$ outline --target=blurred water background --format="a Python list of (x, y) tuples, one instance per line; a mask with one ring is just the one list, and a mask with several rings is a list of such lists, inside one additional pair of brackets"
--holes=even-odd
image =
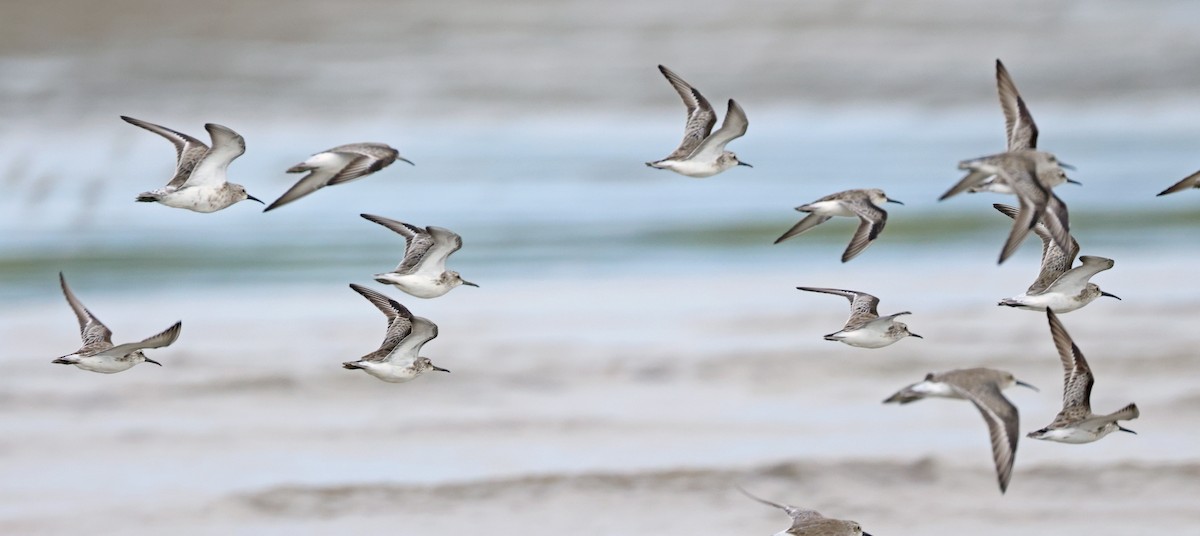
[[(1116, 267), (1094, 279), (1126, 302), (1102, 301), (1063, 320), (1103, 366), (1109, 406), (1135, 394), (1144, 411), (1137, 448), (1117, 437), (1081, 450), (1087, 463), (1194, 463), (1195, 427), (1170, 422), (1195, 418), (1200, 407), (1187, 380), (1200, 289), (1194, 286), (1200, 192), (1153, 195), (1200, 167), (1200, 63), (1199, 4), (1184, 1), (818, 2), (565, 2), (518, 1), (168, 2), (7, 1), (0, 9), (0, 358), (11, 372), (0, 379), (5, 515), (11, 530), (55, 526), (55, 497), (91, 496), (113, 486), (156, 507), (292, 485), (461, 482), (512, 476), (693, 467), (741, 467), (781, 460), (883, 459), (905, 463), (935, 454), (976, 469), (967, 496), (995, 499), (979, 416), (962, 404), (932, 404), (921, 412), (882, 411), (877, 400), (929, 370), (985, 365), (1014, 368), (1044, 389), (1036, 403), (1025, 393), (1021, 410), (1046, 420), (1056, 411), (1058, 375), (1042, 316), (995, 308), (995, 300), (1020, 293), (1036, 275), (1039, 250), (1033, 239), (1003, 267), (994, 263), (1011, 223), (989, 206), (1015, 199), (988, 194), (935, 200), (960, 177), (957, 161), (1003, 150), (1005, 131), (995, 92), (994, 60), (1003, 59), (1042, 130), (1038, 145), (1073, 165), (1081, 186), (1060, 186), (1082, 253), (1115, 258)], [(450, 228), (465, 238), (450, 265), (478, 284), (432, 301), (400, 300), (443, 327), (433, 348), (455, 374), (393, 387), (340, 370), (336, 364), (371, 350), (383, 328), (376, 312), (344, 286), (395, 266), (404, 241), (358, 213)], [(174, 165), (169, 142), (119, 120), (124, 114), (207, 139), (203, 123), (220, 122), (245, 136), (248, 151), (230, 166), (229, 178), (268, 203), (299, 179), (283, 170), (322, 149), (359, 140), (390, 143), (409, 159), (358, 182), (325, 189), (269, 214), (251, 202), (206, 215), (132, 201), (137, 193), (166, 184)], [(684, 107), (654, 65), (664, 63), (700, 89), (721, 113), (732, 96), (747, 110), (749, 133), (728, 147), (752, 165), (700, 181), (645, 167), (678, 144)], [(82, 299), (124, 339), (155, 332), (181, 316), (188, 328), (165, 368), (101, 377), (44, 363), (74, 348), (74, 326), (55, 279), (61, 269)], [(848, 265), (837, 261), (856, 224), (838, 220), (777, 246), (770, 243), (801, 216), (791, 208), (839, 190), (877, 186), (899, 200), (879, 241)], [(845, 302), (799, 294), (800, 284), (864, 289), (884, 298), (883, 310), (915, 310), (910, 325), (928, 338), (865, 354), (819, 339), (843, 320)], [(1018, 458), (1017, 482), (1057, 468), (1065, 451), (1034, 444)], [(344, 456), (385, 447), (433, 452), (417, 466)], [(1158, 506), (1187, 495), (1170, 479), (1150, 490)], [(403, 416), (376, 401), (431, 400)], [(891, 525), (902, 534), (934, 521), (918, 519)], [(79, 458), (67, 448), (96, 443), (95, 453)], [(111, 452), (135, 452), (140, 458), (111, 464)], [(969, 522), (994, 503), (957, 512)]]

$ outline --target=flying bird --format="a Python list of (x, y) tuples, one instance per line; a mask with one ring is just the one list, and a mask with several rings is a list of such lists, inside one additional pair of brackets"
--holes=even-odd
[(1094, 376), (1082, 352), (1069, 335), (1053, 311), (1047, 308), (1046, 312), (1053, 340), (1063, 366), (1064, 374), (1063, 407), (1051, 424), (1026, 435), (1031, 438), (1067, 443), (1090, 443), (1118, 430), (1130, 433), (1134, 432), (1119, 425), (1118, 421), (1135, 419), (1141, 416), (1136, 404), (1131, 403), (1116, 412), (1105, 415), (1096, 415), (1091, 412), (1090, 398), (1094, 383)]
[(906, 324), (894, 320), (897, 316), (912, 314), (906, 311), (880, 317), (877, 311), (879, 299), (872, 295), (862, 292), (828, 288), (796, 287), (800, 290), (843, 296), (850, 301), (851, 314), (841, 330), (824, 336), (825, 340), (841, 342), (851, 346), (867, 348), (878, 348), (890, 345), (907, 336), (919, 338), (923, 337), (909, 331)]
[(181, 333), (181, 322), (177, 322), (162, 332), (137, 342), (114, 345), (112, 341), (112, 332), (82, 304), (67, 284), (64, 275), (60, 272), (60, 285), (66, 299), (77, 317), (83, 346), (77, 351), (54, 359), (51, 363), (73, 365), (84, 370), (109, 374), (123, 371), (143, 362), (149, 362), (161, 366), (160, 363), (145, 356), (143, 350), (165, 347), (175, 342)]
[(793, 520), (790, 527), (773, 535), (776, 536), (872, 536), (868, 533), (864, 532), (859, 523), (852, 521), (827, 518), (813, 510), (803, 510), (790, 505), (780, 504), (757, 497), (739, 486), (738, 490), (751, 499), (763, 504), (782, 510)]
[(1018, 380), (1009, 372), (985, 368), (970, 368), (927, 374), (924, 380), (907, 386), (886, 399), (883, 403), (907, 404), (930, 396), (970, 400), (975, 405), (987, 423), (1000, 490), (1004, 494), (1010, 481), (1019, 436), (1019, 414), (1017, 408), (1000, 392), (1015, 384), (1037, 390), (1032, 385)]
[[(1060, 314), (1081, 308), (1101, 296), (1111, 297), (1120, 300), (1117, 296), (1101, 290), (1099, 286), (1088, 281), (1097, 273), (1112, 268), (1115, 261), (1103, 257), (1089, 256), (1080, 257), (1081, 266), (1071, 268), (1079, 249), (1078, 242), (1071, 236), (1071, 248), (1066, 252), (1055, 243), (1047, 228), (1041, 223), (1037, 223), (1033, 230), (1043, 242), (1041, 266), (1038, 277), (1024, 294), (999, 301), (999, 305), (1041, 311), (1048, 307)], [(1001, 204), (992, 204), (998, 211), (1015, 219), (1019, 211), (1013, 207)]]
[(701, 178), (715, 175), (735, 166), (754, 167), (739, 160), (735, 153), (725, 150), (726, 145), (731, 141), (744, 135), (748, 127), (748, 121), (742, 108), (735, 100), (729, 99), (727, 113), (720, 129), (712, 133), (717, 117), (711, 105), (696, 89), (663, 65), (658, 65), (659, 69), (679, 94), (687, 109), (688, 118), (685, 126), (683, 139), (679, 147), (665, 158), (654, 162), (646, 162), (647, 166), (662, 169), (668, 169), (689, 177)]
[(287, 173), (309, 172), (279, 198), (263, 210), (270, 211), (314, 192), (324, 187), (345, 183), (367, 176), (388, 166), (398, 160), (414, 165), (411, 161), (401, 157), (396, 149), (382, 143), (357, 143), (339, 146), (313, 155), (305, 161), (288, 168)]
[(447, 258), (462, 247), (462, 240), (460, 236), (445, 228), (430, 226), (423, 228), (382, 217), (368, 214), (361, 214), (360, 216), (403, 236), (407, 243), (404, 257), (394, 271), (374, 275), (376, 280), (381, 283), (392, 285), (409, 294), (421, 298), (434, 298), (445, 294), (457, 286), (464, 285), (478, 287), (475, 283), (463, 280), (458, 272), (446, 269)]
[(775, 244), (805, 232), (835, 216), (859, 218), (860, 223), (841, 259), (842, 262), (847, 262), (861, 253), (879, 236), (887, 222), (887, 212), (880, 207), (886, 203), (904, 204), (900, 201), (888, 198), (881, 189), (852, 189), (828, 195), (810, 203), (796, 207), (796, 211), (808, 213), (804, 218), (775, 240)]
[(380, 310), (388, 319), (388, 325), (384, 340), (378, 349), (357, 360), (343, 363), (343, 369), (361, 369), (373, 376), (388, 383), (401, 383), (410, 381), (427, 371), (431, 370), (449, 373), (451, 371), (433, 365), (430, 359), (418, 355), (424, 345), (438, 335), (438, 327), (426, 318), (413, 316), (404, 306), (380, 293), (355, 284), (350, 284), (351, 288), (366, 298)]
[(245, 200), (262, 201), (248, 194), (242, 185), (227, 182), (227, 169), (231, 162), (245, 152), (245, 143), (243, 137), (227, 127), (212, 123), (204, 125), (212, 140), (212, 148), (195, 138), (183, 133), (158, 125), (126, 116), (120, 116), (124, 121), (164, 137), (175, 146), (177, 159), (175, 174), (165, 187), (139, 194), (135, 199), (140, 202), (157, 202), (170, 207), (190, 210), (203, 213), (211, 213)]

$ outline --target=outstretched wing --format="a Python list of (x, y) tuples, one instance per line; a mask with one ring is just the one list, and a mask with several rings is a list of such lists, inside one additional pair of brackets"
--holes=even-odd
[(177, 322), (164, 331), (138, 342), (121, 344), (95, 354), (101, 356), (122, 357), (139, 350), (164, 347), (174, 343), (178, 338), (181, 332), (181, 322)]
[(785, 512), (792, 520), (792, 526), (787, 530), (789, 531), (802, 525), (816, 520), (825, 519), (822, 515), (815, 511), (811, 510), (803, 510), (790, 505), (781, 504), (766, 500), (756, 496), (750, 493), (738, 485), (737, 489), (746, 496), (760, 503), (777, 508)]
[(182, 187), (221, 187), (226, 181), (224, 171), (232, 161), (245, 152), (245, 142), (243, 137), (228, 127), (208, 122), (205, 127), (210, 134), (212, 145), (198, 163)]
[(720, 128), (707, 137), (703, 141), (691, 154), (689, 158), (696, 158), (703, 161), (714, 160), (723, 153), (727, 144), (734, 139), (743, 136), (748, 130), (748, 121), (743, 110), (735, 100), (729, 99), (727, 112)]
[[(1079, 250), (1078, 242), (1072, 237), (1070, 241), (1070, 248), (1066, 251), (1059, 247), (1044, 224), (1038, 221), (1033, 228), (1034, 233), (1038, 235), (1043, 244), (1041, 266), (1039, 274), (1035, 282), (1027, 289), (1026, 294), (1031, 295), (1042, 293), (1063, 274), (1070, 270)], [(1010, 218), (1016, 219), (1019, 211), (1015, 207), (996, 203), (993, 207)]]
[(1107, 270), (1113, 267), (1116, 262), (1111, 259), (1095, 256), (1084, 256), (1080, 258), (1082, 264), (1064, 273), (1048, 287), (1048, 291), (1077, 293), (1083, 290), (1092, 276), (1099, 272)]
[(1038, 135), (1038, 129), (1009, 74), (1001, 61), (997, 58), (996, 65), (997, 88), (1001, 106), (1005, 117), (1007, 138), (1007, 147), (1009, 151), (1028, 149), (1035, 149)]
[(427, 230), (402, 222), (378, 216), (367, 214), (360, 214), (360, 216), (368, 220), (381, 225), (404, 237), (406, 241), (406, 247), (404, 257), (393, 271), (400, 274), (409, 274), (414, 273), (422, 267), (431, 248), (435, 246), (436, 240)]
[(951, 385), (956, 393), (972, 402), (980, 412), (988, 426), (994, 461), (999, 485), (1002, 492), (1006, 491), (1010, 479), (1017, 446), (1019, 430), (1019, 415), (1017, 409), (1005, 398), (996, 384), (989, 383), (974, 389), (966, 389), (956, 385)]
[(112, 332), (79, 301), (65, 280), (65, 276), (60, 271), (60, 285), (67, 300), (76, 315), (80, 328), (81, 339), (85, 347), (99, 343), (106, 344), (111, 344), (111, 338)]
[(1090, 414), (1090, 396), (1094, 383), (1094, 378), (1089, 366), (1081, 351), (1071, 338), (1055, 314), (1047, 308), (1047, 316), (1053, 341), (1058, 352), (1064, 372), (1063, 407), (1061, 415), (1066, 413), (1075, 408), (1083, 410), (1086, 414)]
[(847, 298), (850, 302), (850, 315), (845, 325), (844, 329), (852, 330), (860, 327), (870, 321), (878, 318), (877, 307), (879, 299), (872, 295), (862, 292), (841, 289), (809, 287), (796, 287), (800, 290), (837, 295)]
[(197, 164), (209, 150), (208, 146), (201, 141), (188, 135), (162, 126), (126, 116), (120, 116), (124, 121), (160, 135), (168, 140), (175, 146), (177, 159), (175, 173), (167, 185), (168, 188), (177, 188), (182, 186), (191, 174)]
[(840, 261), (846, 262), (860, 254), (881, 232), (886, 224), (887, 216), (886, 211), (876, 206), (865, 196), (843, 201), (860, 217), (860, 222)]
[(1196, 172), (1183, 179), (1159, 193), (1157, 196), (1161, 196), (1193, 188), (1200, 188), (1200, 171)]
[(662, 160), (672, 160), (684, 158), (693, 153), (696, 148), (708, 137), (716, 121), (716, 115), (710, 103), (696, 89), (663, 65), (658, 65), (659, 69), (675, 89), (682, 99), (687, 109), (688, 118), (685, 126), (683, 138), (678, 148)]
[(412, 317), (411, 332), (399, 342), (387, 357), (387, 361), (394, 362), (411, 360), (416, 358), (425, 344), (438, 336), (438, 329), (436, 325), (424, 317)]
[(388, 318), (388, 327), (383, 341), (377, 351), (362, 359), (369, 361), (383, 361), (393, 350), (411, 331), (413, 323), (413, 316), (410, 311), (398, 302), (387, 297), (379, 292), (354, 284), (350, 284), (351, 288), (374, 304)]

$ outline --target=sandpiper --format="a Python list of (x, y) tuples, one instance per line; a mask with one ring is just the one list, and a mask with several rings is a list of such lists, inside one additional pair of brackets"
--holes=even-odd
[[(1041, 267), (1038, 277), (1024, 294), (999, 301), (998, 305), (1022, 308), (1040, 312), (1049, 306), (1055, 313), (1066, 313), (1083, 307), (1102, 295), (1120, 300), (1118, 296), (1102, 291), (1099, 286), (1088, 281), (1097, 273), (1112, 268), (1115, 260), (1093, 256), (1080, 256), (1081, 266), (1071, 268), (1079, 249), (1078, 242), (1071, 236), (1069, 250), (1065, 251), (1054, 242), (1047, 228), (1039, 222), (1033, 229), (1043, 243)], [(1001, 204), (992, 204), (998, 211), (1015, 219), (1019, 211), (1013, 207)]]
[(1054, 155), (1040, 151), (1023, 150), (997, 154), (960, 162), (959, 168), (969, 170), (969, 174), (938, 199), (943, 200), (980, 183), (981, 179), (994, 175), (1014, 190), (1021, 208), (1014, 219), (1013, 227), (999, 257), (999, 263), (1003, 263), (1020, 245), (1031, 229), (1039, 222), (1045, 226), (1053, 240), (1064, 250), (1070, 249), (1069, 220), (1067, 207), (1039, 177), (1061, 171)]
[(177, 160), (175, 175), (164, 188), (141, 193), (135, 200), (142, 202), (158, 202), (167, 206), (205, 213), (218, 211), (243, 200), (262, 201), (248, 194), (242, 185), (226, 182), (228, 164), (245, 152), (245, 142), (241, 136), (229, 128), (213, 123), (204, 125), (212, 140), (211, 148), (195, 138), (162, 126), (125, 116), (120, 117), (127, 122), (163, 136), (176, 146)]
[(398, 160), (414, 165), (411, 161), (399, 156), (399, 151), (385, 144), (379, 143), (357, 143), (339, 146), (313, 155), (307, 160), (288, 169), (288, 173), (310, 172), (263, 211), (267, 212), (296, 200), (324, 187), (345, 183), (361, 178), (380, 170)]
[(1161, 196), (1177, 192), (1188, 189), (1196, 188), (1200, 188), (1200, 171), (1198, 171), (1184, 178), (1175, 184), (1160, 192), (1157, 196)]
[(880, 207), (886, 203), (904, 204), (900, 201), (889, 198), (881, 189), (852, 189), (828, 195), (810, 203), (796, 207), (795, 210), (809, 214), (774, 241), (775, 244), (802, 233), (836, 216), (860, 218), (860, 223), (847, 248), (842, 255), (841, 261), (846, 262), (859, 254), (876, 239), (886, 225), (887, 212)]
[(1131, 403), (1116, 412), (1106, 415), (1096, 415), (1091, 412), (1090, 397), (1094, 383), (1094, 377), (1082, 352), (1073, 341), (1053, 311), (1046, 310), (1052, 337), (1064, 370), (1063, 407), (1051, 424), (1039, 430), (1029, 433), (1027, 437), (1067, 443), (1087, 443), (1096, 441), (1114, 431), (1134, 432), (1119, 425), (1116, 421), (1137, 419), (1140, 413), (1136, 405)]
[[(1036, 150), (1038, 134), (1038, 129), (1023, 99), (1020, 95), (1007, 70), (998, 58), (996, 64), (996, 75), (998, 96), (1005, 118), (1007, 151)], [(985, 191), (1006, 194), (1014, 194), (1013, 189), (1002, 180), (996, 180), (996, 176), (992, 175), (983, 179), (977, 184), (971, 187), (968, 192), (975, 193)], [(1079, 185), (1078, 181), (1071, 180), (1063, 173), (1053, 173), (1046, 176), (1046, 186), (1051, 188), (1066, 182)], [(1072, 169), (1069, 165), (1059, 163), (1061, 168)]]
[(392, 285), (409, 294), (421, 298), (434, 298), (445, 294), (459, 285), (478, 287), (475, 283), (463, 280), (457, 271), (446, 270), (445, 266), (448, 256), (462, 248), (462, 238), (448, 229), (432, 226), (428, 226), (424, 229), (405, 223), (369, 214), (359, 214), (363, 218), (381, 225), (403, 236), (406, 241), (405, 256), (397, 267), (391, 272), (376, 274), (374, 279), (381, 283)]
[(372, 302), (388, 319), (388, 326), (384, 341), (376, 351), (370, 353), (355, 361), (342, 363), (345, 369), (360, 369), (377, 378), (390, 383), (401, 383), (410, 381), (428, 370), (447, 372), (451, 371), (433, 365), (429, 358), (417, 356), (425, 343), (438, 336), (437, 326), (427, 319), (414, 316), (401, 304), (377, 292), (355, 284), (350, 284), (351, 288)]
[(850, 301), (851, 314), (841, 330), (824, 336), (825, 340), (841, 342), (850, 346), (866, 348), (879, 348), (890, 345), (907, 336), (922, 338), (922, 336), (910, 332), (905, 324), (894, 320), (897, 316), (912, 314), (907, 311), (880, 317), (877, 311), (879, 299), (872, 295), (862, 292), (828, 288), (796, 287), (800, 290), (844, 296)]
[(748, 127), (748, 121), (742, 108), (733, 99), (729, 99), (727, 113), (720, 129), (712, 133), (716, 116), (711, 104), (693, 87), (663, 65), (658, 65), (659, 69), (679, 94), (687, 109), (688, 116), (682, 141), (679, 147), (665, 158), (654, 162), (646, 162), (647, 166), (662, 169), (668, 169), (689, 177), (701, 178), (715, 175), (735, 166), (754, 167), (747, 163), (739, 161), (735, 153), (725, 150), (725, 146), (731, 141), (744, 135)]
[(1019, 416), (1017, 408), (1000, 392), (1014, 384), (1036, 389), (1032, 385), (1018, 380), (1009, 372), (985, 368), (970, 368), (927, 374), (924, 380), (905, 387), (883, 402), (906, 404), (929, 396), (970, 400), (977, 408), (987, 423), (991, 440), (994, 461), (1000, 489), (1004, 494), (1010, 481), (1019, 432)]
[(872, 536), (868, 533), (864, 532), (859, 523), (852, 521), (827, 518), (813, 510), (803, 510), (790, 505), (780, 504), (757, 497), (739, 486), (738, 489), (746, 496), (760, 503), (777, 508), (785, 512), (792, 520), (792, 524), (788, 529), (778, 532), (773, 536)]
[(124, 371), (142, 362), (149, 362), (160, 366), (162, 364), (145, 356), (142, 351), (146, 349), (166, 347), (176, 341), (181, 331), (181, 322), (177, 322), (162, 332), (138, 342), (114, 345), (111, 338), (112, 332), (79, 301), (66, 282), (64, 275), (60, 272), (60, 284), (65, 297), (77, 317), (83, 346), (75, 352), (55, 359), (51, 363), (74, 365), (84, 370), (109, 374)]

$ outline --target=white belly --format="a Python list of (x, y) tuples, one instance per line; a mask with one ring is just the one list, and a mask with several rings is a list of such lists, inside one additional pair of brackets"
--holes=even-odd
[(1107, 434), (1103, 434), (1077, 428), (1062, 428), (1053, 430), (1047, 432), (1041, 439), (1049, 440), (1063, 443), (1078, 444), (1093, 442)]
[(898, 339), (889, 337), (882, 332), (868, 329), (860, 329), (849, 332), (840, 331), (830, 337), (845, 344), (856, 347), (869, 348), (881, 348), (895, 343)]
[(75, 366), (81, 369), (93, 372), (109, 374), (125, 371), (134, 366), (136, 362), (132, 360), (119, 360), (109, 357), (90, 356), (88, 357), (80, 357)]
[(363, 368), (367, 373), (383, 381), (391, 383), (402, 383), (410, 381), (418, 376), (418, 372), (411, 368), (406, 366), (396, 366), (384, 363), (378, 364), (366, 364), (366, 368)]
[(181, 208), (203, 213), (211, 213), (225, 208), (231, 204), (217, 190), (206, 188), (188, 187), (160, 196), (159, 203), (175, 208)]
[(1059, 314), (1073, 311), (1083, 307), (1087, 302), (1056, 292), (1031, 295), (1023, 295), (1011, 298), (1011, 301), (1020, 303), (1019, 308), (1040, 312), (1044, 311), (1046, 308), (1050, 308), (1054, 313)]
[(839, 201), (821, 201), (807, 204), (805, 207), (811, 213), (823, 216), (835, 217), (859, 217), (856, 213), (851, 210), (843, 203)]
[(440, 283), (440, 279), (435, 279), (421, 273), (400, 275), (393, 273), (376, 274), (376, 281), (394, 286), (406, 293), (415, 297), (427, 299), (442, 296), (454, 288), (449, 285)]
[(689, 177), (698, 178), (703, 178), (713, 176), (727, 169), (717, 166), (715, 161), (677, 160), (661, 163), (660, 167), (664, 168)]

